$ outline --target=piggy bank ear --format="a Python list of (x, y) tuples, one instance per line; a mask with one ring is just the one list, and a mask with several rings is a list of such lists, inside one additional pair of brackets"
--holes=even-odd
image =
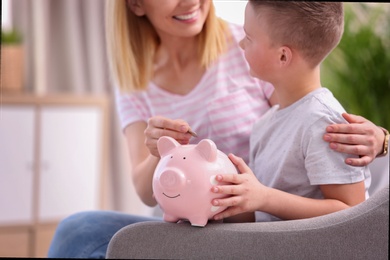
[(176, 147), (180, 146), (180, 144), (174, 139), (170, 137), (166, 136), (163, 136), (159, 138), (157, 142), (157, 146), (160, 156), (165, 156), (170, 151)]
[(214, 142), (208, 139), (203, 139), (196, 145), (195, 149), (199, 151), (201, 154), (207, 161), (212, 162), (216, 160), (217, 158), (217, 148)]

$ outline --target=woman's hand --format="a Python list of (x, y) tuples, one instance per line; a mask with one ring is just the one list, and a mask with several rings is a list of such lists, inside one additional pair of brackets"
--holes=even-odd
[(350, 154), (359, 155), (361, 158), (347, 158), (344, 163), (355, 166), (365, 166), (372, 162), (375, 158), (383, 150), (384, 134), (383, 130), (378, 127), (370, 121), (360, 116), (344, 113), (343, 116), (350, 124), (335, 124), (331, 125), (326, 128), (327, 133), (322, 138), (329, 143), (330, 148), (338, 152)]
[(211, 190), (213, 192), (232, 196), (225, 198), (215, 199), (211, 202), (215, 206), (227, 206), (228, 208), (220, 213), (219, 213), (214, 216), (214, 220), (218, 220), (247, 212), (253, 212), (260, 208), (260, 205), (262, 201), (263, 194), (267, 188), (259, 182), (251, 170), (246, 164), (242, 158), (237, 157), (233, 154), (229, 154), (230, 159), (237, 167), (240, 173), (241, 174), (225, 174), (216, 176), (216, 181), (221, 182), (230, 183), (225, 185), (213, 186)]
[(144, 132), (145, 138), (145, 144), (149, 150), (151, 154), (157, 157), (160, 157), (157, 147), (157, 143), (158, 139), (162, 136), (169, 136), (177, 140), (181, 144), (188, 144), (191, 137), (191, 134), (188, 133), (189, 127), (188, 123), (183, 120), (179, 119), (174, 120), (159, 116), (154, 116), (149, 119), (147, 126)]

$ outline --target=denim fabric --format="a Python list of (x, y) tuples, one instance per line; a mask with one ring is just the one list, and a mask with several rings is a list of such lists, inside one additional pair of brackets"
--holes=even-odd
[(88, 211), (74, 214), (64, 219), (58, 226), (50, 246), (48, 254), (48, 258), (105, 258), (108, 244), (113, 235), (122, 228), (130, 224), (147, 221), (161, 221), (161, 218), (151, 218), (110, 211)]

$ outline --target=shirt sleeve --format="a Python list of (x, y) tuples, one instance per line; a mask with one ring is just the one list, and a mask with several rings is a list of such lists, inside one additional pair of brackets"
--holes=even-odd
[(120, 124), (123, 131), (129, 124), (139, 121), (143, 121), (147, 122), (147, 121), (150, 116), (148, 110), (141, 93), (131, 93), (133, 94), (121, 93), (117, 88), (115, 91), (115, 100), (117, 112), (119, 117)]
[(328, 143), (323, 140), (322, 137), (326, 128), (329, 124), (340, 123), (343, 121), (329, 116), (322, 116), (310, 126), (306, 132), (304, 140), (308, 140), (303, 145), (305, 148), (304, 152), (305, 160), (305, 166), (307, 170), (308, 177), (311, 185), (338, 184), (346, 184), (359, 182), (365, 179), (365, 175), (366, 167), (356, 167), (345, 164), (345, 159), (354, 156), (334, 151), (328, 147)]

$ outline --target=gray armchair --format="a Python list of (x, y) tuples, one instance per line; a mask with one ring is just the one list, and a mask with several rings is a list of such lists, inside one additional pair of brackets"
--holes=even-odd
[(387, 185), (364, 202), (354, 207), (334, 213), (309, 219), (274, 222), (229, 224), (225, 223), (210, 223), (204, 228), (194, 227), (187, 223), (178, 224), (158, 222), (146, 222), (130, 225), (117, 232), (110, 242), (107, 253), (107, 258), (143, 259), (147, 258), (160, 259), (190, 259), (194, 258), (207, 259), (376, 259), (388, 259), (389, 227), (389, 185)]

